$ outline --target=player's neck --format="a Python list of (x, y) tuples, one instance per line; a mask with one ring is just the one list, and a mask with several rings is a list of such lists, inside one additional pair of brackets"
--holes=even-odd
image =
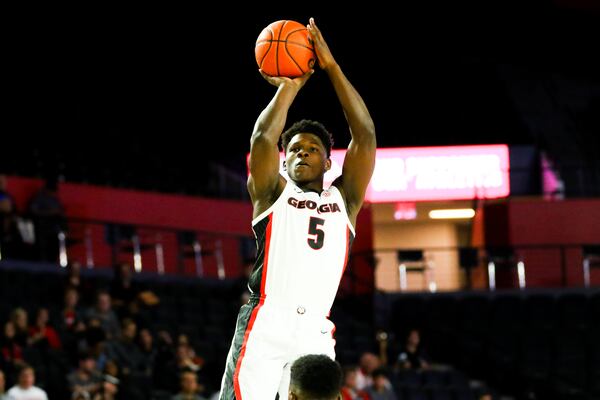
[(299, 188), (304, 192), (315, 192), (319, 194), (321, 194), (323, 190), (323, 183), (322, 181), (316, 182), (318, 181), (312, 181), (314, 182), (299, 183), (295, 182), (295, 185)]

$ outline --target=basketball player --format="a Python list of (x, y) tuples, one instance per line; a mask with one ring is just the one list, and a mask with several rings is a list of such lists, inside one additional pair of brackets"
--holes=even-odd
[[(334, 325), (327, 318), (337, 292), (354, 235), (354, 228), (374, 166), (376, 144), (374, 124), (362, 99), (337, 64), (312, 17), (307, 28), (314, 45), (320, 67), (327, 73), (342, 107), (350, 128), (351, 140), (344, 161), (342, 173), (328, 189), (323, 187), (324, 173), (331, 168), (332, 137), (320, 123), (304, 120), (294, 124), (282, 135), (288, 111), (294, 99), (313, 72), (294, 79), (262, 75), (268, 82), (277, 87), (277, 93), (257, 120), (251, 139), (248, 188), (253, 206), (253, 228), (258, 245), (257, 260), (249, 280), (251, 299), (240, 311), (221, 386), (220, 400), (274, 400), (279, 388), (280, 400), (288, 396), (291, 363), (304, 354), (324, 354), (334, 359)], [(286, 155), (284, 166), (288, 179), (279, 174), (279, 137)]]
[(309, 354), (301, 357), (295, 361), (291, 367), (291, 376), (288, 400), (312, 400), (316, 399), (325, 400), (341, 400), (342, 376), (342, 371), (340, 365), (335, 361), (324, 355)]

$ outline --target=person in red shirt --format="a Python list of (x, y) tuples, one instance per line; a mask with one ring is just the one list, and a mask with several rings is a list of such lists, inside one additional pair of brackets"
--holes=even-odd
[(40, 308), (37, 313), (35, 325), (29, 328), (29, 341), (30, 345), (35, 345), (48, 346), (53, 349), (61, 349), (61, 342), (57, 333), (54, 328), (48, 325), (49, 315), (47, 308)]
[(358, 388), (358, 383), (357, 379), (358, 369), (356, 366), (348, 366), (344, 368), (344, 383), (341, 392), (342, 400), (370, 400), (367, 394)]

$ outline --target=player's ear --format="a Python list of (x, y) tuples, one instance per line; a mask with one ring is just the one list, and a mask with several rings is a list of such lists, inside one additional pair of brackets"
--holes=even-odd
[(283, 166), (283, 170), (286, 171), (287, 169), (286, 165), (286, 161), (284, 159), (282, 165)]
[(325, 171), (329, 171), (331, 168), (331, 160), (329, 157), (326, 161), (325, 167)]

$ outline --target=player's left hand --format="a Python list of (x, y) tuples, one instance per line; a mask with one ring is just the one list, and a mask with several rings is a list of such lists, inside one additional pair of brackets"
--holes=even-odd
[(314, 18), (310, 18), (307, 27), (310, 39), (313, 43), (318, 60), (321, 69), (326, 70), (336, 65), (336, 62), (321, 33), (315, 22)]
[(283, 77), (277, 77), (268, 75), (263, 71), (259, 69), (260, 74), (262, 75), (264, 79), (274, 86), (279, 87), (283, 85), (292, 87), (296, 89), (296, 90), (300, 90), (312, 75), (315, 71), (312, 69), (308, 71), (303, 75), (295, 78)]

